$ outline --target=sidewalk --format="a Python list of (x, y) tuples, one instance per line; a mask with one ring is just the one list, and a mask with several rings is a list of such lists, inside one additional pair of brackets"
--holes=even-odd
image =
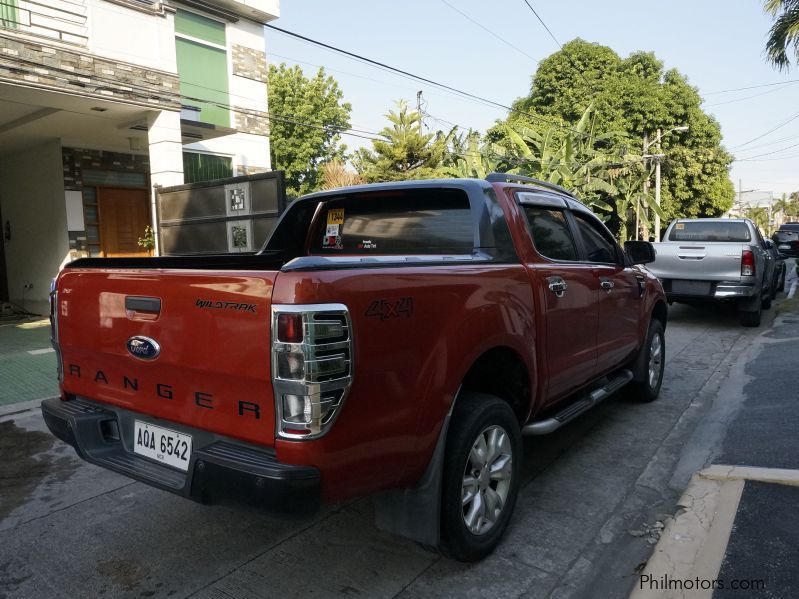
[(55, 355), (50, 344), (49, 320), (39, 318), (0, 323), (0, 406), (55, 396), (58, 392)]
[(723, 444), (712, 465), (696, 474), (678, 503), (676, 515), (666, 526), (653, 554), (642, 571), (630, 599), (702, 598), (717, 599), (795, 598), (799, 596), (799, 416), (799, 362), (796, 351), (799, 340), (799, 297), (780, 301), (773, 329), (764, 332), (759, 341), (763, 350), (745, 367), (749, 381), (744, 387), (745, 401), (727, 429)]

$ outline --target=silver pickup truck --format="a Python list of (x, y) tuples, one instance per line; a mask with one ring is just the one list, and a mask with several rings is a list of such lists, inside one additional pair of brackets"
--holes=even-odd
[(655, 244), (656, 260), (647, 267), (660, 279), (670, 302), (693, 302), (707, 300), (736, 301), (740, 322), (745, 326), (759, 326), (763, 309), (768, 309), (777, 291), (774, 280), (775, 260), (768, 251), (771, 242), (763, 239), (757, 227), (748, 219), (677, 219), (670, 224), (665, 233), (663, 242)]

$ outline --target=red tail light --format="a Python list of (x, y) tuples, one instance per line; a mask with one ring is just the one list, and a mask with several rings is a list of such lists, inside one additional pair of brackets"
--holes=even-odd
[(751, 250), (743, 250), (741, 260), (741, 276), (751, 276), (755, 275), (755, 264), (754, 255)]
[(301, 343), (304, 337), (303, 330), (303, 319), (301, 313), (279, 313), (277, 320), (277, 337), (279, 341), (287, 343)]

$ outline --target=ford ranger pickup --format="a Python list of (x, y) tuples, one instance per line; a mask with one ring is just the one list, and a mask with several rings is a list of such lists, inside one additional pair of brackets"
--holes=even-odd
[(629, 241), (623, 250), (598, 218), (565, 190), (536, 180), (496, 174), (485, 180), (436, 180), (358, 186), (313, 194), (292, 202), (258, 255), (84, 259), (69, 264), (56, 278), (51, 295), (52, 336), (58, 359), (61, 396), (42, 402), (43, 417), (53, 434), (71, 445), (84, 460), (159, 488), (204, 502), (244, 499), (271, 509), (308, 512), (325, 502), (374, 495), (377, 525), (465, 561), (480, 559), (495, 547), (509, 522), (521, 480), (522, 436), (551, 433), (621, 388), (642, 402), (658, 397), (664, 368), (667, 303), (660, 282), (641, 265), (655, 258), (650, 243)]
[(704, 219), (675, 219), (667, 228), (662, 243), (655, 244), (656, 260), (647, 268), (660, 279), (670, 302), (728, 301), (736, 303), (740, 321), (745, 326), (760, 326), (762, 309), (769, 309), (777, 291), (779, 276), (775, 269), (776, 261), (769, 250), (773, 245), (771, 241), (763, 239), (757, 227), (750, 219)]

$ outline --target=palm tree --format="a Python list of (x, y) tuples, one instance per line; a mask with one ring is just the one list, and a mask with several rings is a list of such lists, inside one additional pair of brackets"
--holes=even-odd
[(764, 0), (764, 9), (774, 17), (775, 21), (770, 31), (766, 46), (766, 53), (770, 62), (780, 70), (788, 70), (790, 66), (789, 47), (792, 45), (796, 60), (799, 61), (799, 0)]

